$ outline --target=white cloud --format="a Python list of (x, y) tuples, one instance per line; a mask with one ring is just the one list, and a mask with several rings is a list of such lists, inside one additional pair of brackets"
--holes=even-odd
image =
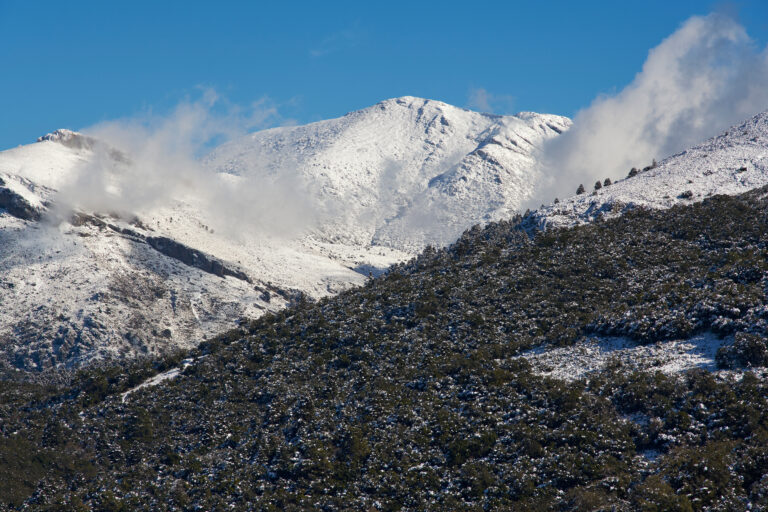
[(131, 118), (105, 122), (82, 131), (95, 140), (93, 157), (79, 169), (74, 180), (60, 189), (56, 202), (63, 215), (74, 209), (106, 213), (111, 212), (129, 215), (143, 213), (158, 207), (170, 206), (175, 200), (189, 200), (200, 207), (220, 233), (230, 230), (233, 234), (246, 226), (250, 231), (279, 236), (289, 236), (312, 226), (307, 220), (315, 207), (299, 180), (295, 169), (286, 168), (270, 182), (258, 182), (248, 177), (222, 177), (201, 164), (199, 158), (215, 145), (243, 135), (252, 130), (286, 123), (279, 113), (278, 106), (265, 97), (245, 108), (230, 104), (211, 90), (206, 90), (198, 100), (181, 102), (169, 115), (144, 114)]
[(541, 187), (535, 202), (548, 201), (555, 196), (572, 195), (579, 182), (589, 184), (598, 179), (624, 177), (630, 168), (648, 165), (652, 160), (666, 157), (717, 134), (731, 125), (768, 108), (768, 50), (757, 48), (742, 26), (728, 17), (716, 13), (703, 17), (691, 17), (675, 32), (650, 51), (642, 69), (630, 84), (616, 95), (597, 97), (589, 107), (577, 113), (570, 131), (551, 142), (545, 150), (544, 174), (549, 176), (549, 182)]
[(353, 47), (357, 44), (361, 33), (356, 24), (351, 27), (336, 32), (327, 36), (309, 50), (310, 56), (315, 58), (322, 57), (345, 48)]
[(469, 92), (467, 106), (471, 109), (482, 112), (490, 113), (507, 114), (511, 112), (515, 102), (514, 97), (507, 95), (501, 95), (493, 94), (483, 88), (472, 88)]

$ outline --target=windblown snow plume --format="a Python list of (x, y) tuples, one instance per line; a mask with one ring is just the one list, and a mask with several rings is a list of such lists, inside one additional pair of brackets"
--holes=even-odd
[(597, 179), (624, 177), (631, 167), (642, 167), (717, 134), (733, 124), (768, 108), (768, 49), (758, 49), (742, 26), (732, 19), (718, 13), (702, 17), (691, 17), (676, 31), (650, 52), (642, 70), (629, 85), (616, 95), (599, 97), (588, 107), (575, 116), (573, 127), (564, 135), (550, 141), (545, 151), (544, 174), (550, 179), (536, 196), (547, 201), (555, 196), (572, 195), (578, 183), (582, 182), (588, 187)]
[(254, 103), (249, 110), (223, 106), (215, 93), (207, 91), (200, 100), (183, 102), (168, 116), (148, 115), (103, 123), (84, 130), (92, 144), (93, 156), (78, 169), (75, 179), (61, 188), (57, 203), (66, 210), (79, 209), (96, 212), (134, 214), (169, 205), (176, 199), (200, 205), (220, 231), (230, 229), (235, 233), (245, 224), (250, 230), (275, 235), (288, 235), (299, 229), (305, 229), (310, 211), (317, 212), (315, 205), (310, 205), (294, 169), (285, 168), (268, 182), (251, 180), (241, 177), (223, 176), (201, 165), (199, 157), (215, 145), (279, 120), (276, 108), (263, 101)]

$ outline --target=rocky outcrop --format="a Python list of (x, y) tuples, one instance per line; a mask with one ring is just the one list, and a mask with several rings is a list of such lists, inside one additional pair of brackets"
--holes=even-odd
[(211, 256), (166, 237), (145, 237), (146, 243), (162, 254), (180, 261), (185, 264), (215, 275), (222, 277), (229, 276), (249, 282), (251, 282), (250, 278), (242, 271), (228, 267), (221, 261)]
[(12, 190), (3, 186), (6, 183), (0, 179), (0, 209), (5, 211), (9, 214), (22, 220), (37, 221), (41, 218), (41, 211), (30, 203), (20, 195)]
[(66, 129), (58, 129), (37, 139), (37, 142), (45, 142), (43, 141), (57, 142), (68, 147), (75, 149), (92, 149), (96, 142), (96, 139), (84, 135), (78, 132)]
[[(243, 271), (228, 265), (215, 257), (166, 237), (149, 237), (129, 228), (123, 228), (107, 222), (93, 215), (77, 212), (72, 215), (70, 222), (73, 226), (81, 226), (87, 224), (93, 225), (104, 229), (108, 229), (129, 237), (138, 242), (147, 244), (151, 247), (164, 255), (177, 260), (185, 264), (220, 277), (229, 276), (251, 283), (250, 277)], [(136, 219), (134, 223), (140, 224)]]

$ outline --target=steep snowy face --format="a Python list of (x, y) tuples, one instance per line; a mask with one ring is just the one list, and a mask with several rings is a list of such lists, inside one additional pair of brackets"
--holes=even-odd
[(314, 232), (316, 240), (354, 245), (387, 247), (413, 253), (428, 244), (443, 245), (452, 242), (468, 226), (510, 216), (530, 196), (538, 178), (535, 168), (535, 153), (544, 141), (561, 133), (571, 125), (565, 117), (527, 113), (510, 116), (498, 116), (473, 112), (435, 101), (402, 96), (338, 118), (303, 126), (280, 128), (259, 132), (221, 146), (203, 160), (215, 171), (252, 179), (267, 180), (288, 174), (298, 177), (331, 214)]
[(552, 204), (535, 212), (530, 220), (537, 226), (568, 226), (590, 222), (600, 217), (608, 217), (620, 214), (628, 208), (640, 207), (655, 208), (668, 208), (677, 204), (686, 204), (719, 194), (734, 195), (768, 184), (768, 112), (763, 112), (740, 124), (732, 127), (720, 135), (662, 161), (657, 167), (639, 171), (635, 176), (619, 180), (592, 192), (592, 184), (583, 184), (588, 187), (586, 193), (571, 197), (557, 204)]

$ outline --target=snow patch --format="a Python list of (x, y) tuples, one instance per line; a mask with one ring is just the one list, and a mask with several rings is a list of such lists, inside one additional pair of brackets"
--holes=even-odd
[(629, 371), (660, 371), (668, 375), (674, 375), (695, 368), (699, 368), (709, 371), (717, 371), (715, 359), (718, 348), (729, 342), (711, 333), (704, 333), (685, 340), (679, 340), (643, 345), (622, 337), (589, 338), (567, 347), (541, 347), (527, 351), (519, 356), (529, 361), (537, 374), (568, 381), (573, 381), (586, 377), (591, 373), (600, 371), (610, 364), (619, 365)]
[(121, 402), (125, 402), (127, 397), (131, 394), (143, 388), (154, 386), (159, 384), (164, 381), (176, 378), (182, 371), (195, 362), (194, 358), (188, 358), (183, 360), (182, 359), (180, 366), (158, 374), (150, 378), (133, 388), (121, 394)]

